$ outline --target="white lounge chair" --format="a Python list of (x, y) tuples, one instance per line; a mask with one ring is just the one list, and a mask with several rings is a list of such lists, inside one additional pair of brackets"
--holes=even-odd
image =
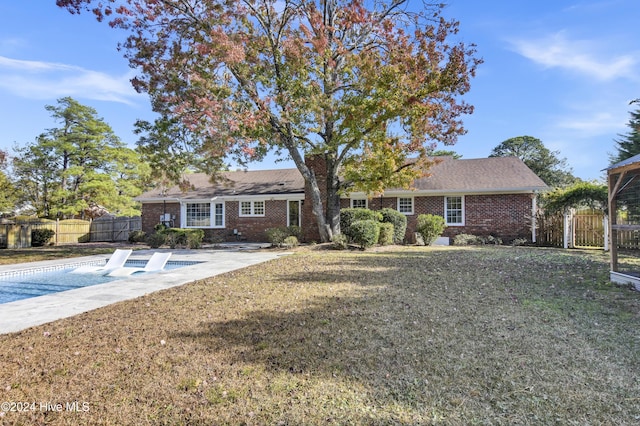
[(163, 270), (167, 262), (172, 254), (171, 252), (163, 253), (157, 252), (153, 254), (144, 267), (122, 267), (114, 270), (105, 275), (114, 277), (125, 276), (131, 275), (135, 273), (144, 272), (155, 272)]
[(97, 266), (99, 265), (82, 265), (69, 272), (72, 273), (81, 273), (106, 274), (112, 271), (123, 267), (131, 254), (133, 250), (129, 249), (116, 249), (109, 259), (105, 265)]

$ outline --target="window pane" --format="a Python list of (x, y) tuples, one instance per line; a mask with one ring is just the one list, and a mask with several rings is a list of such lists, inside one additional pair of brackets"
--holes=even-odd
[(224, 213), (223, 204), (221, 203), (216, 203), (214, 206), (214, 226), (218, 227), (222, 227), (223, 225), (223, 221)]
[(241, 215), (251, 215), (251, 202), (244, 201), (240, 203), (241, 209)]
[(186, 205), (186, 226), (195, 227), (206, 227), (210, 226), (210, 216), (211, 212), (209, 203), (192, 203)]
[(300, 222), (300, 202), (298, 201), (289, 201), (289, 213), (287, 226), (299, 226)]
[(446, 197), (446, 219), (447, 223), (452, 224), (462, 224), (463, 220), (462, 197)]
[(413, 211), (413, 198), (399, 198), (398, 205), (398, 211), (402, 213), (412, 213)]
[(352, 207), (355, 208), (367, 208), (367, 200), (365, 199), (353, 199), (352, 202)]
[(256, 215), (264, 215), (265, 213), (264, 201), (255, 201), (254, 204), (254, 209), (253, 214)]

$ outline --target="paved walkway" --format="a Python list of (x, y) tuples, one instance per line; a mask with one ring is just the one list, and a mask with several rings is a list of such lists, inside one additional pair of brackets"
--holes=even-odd
[[(173, 253), (170, 261), (199, 261), (199, 264), (151, 274), (144, 274), (102, 284), (8, 303), (0, 304), (0, 334), (14, 332), (109, 305), (116, 302), (135, 298), (146, 294), (191, 282), (271, 260), (291, 253), (278, 251), (253, 251), (244, 246), (244, 250), (231, 248), (223, 250), (150, 250), (134, 251), (130, 259), (147, 260), (153, 251), (169, 251)], [(68, 264), (108, 258), (111, 255), (100, 255), (63, 260), (36, 262), (26, 264), (0, 265), (0, 271), (22, 269), (63, 263)]]

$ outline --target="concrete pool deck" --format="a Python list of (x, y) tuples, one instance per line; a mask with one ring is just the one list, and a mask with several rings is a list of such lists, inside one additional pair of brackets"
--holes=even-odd
[[(7, 303), (0, 304), (0, 334), (15, 332), (63, 318), (69, 317), (117, 302), (136, 298), (143, 295), (272, 260), (292, 253), (279, 251), (256, 251), (259, 245), (249, 246), (245, 245), (237, 248), (230, 246), (225, 249), (173, 250), (167, 249), (134, 251), (129, 259), (148, 260), (152, 253), (158, 251), (169, 251), (173, 253), (169, 261), (196, 261), (202, 263), (159, 272), (134, 276), (111, 282)], [(9, 265), (0, 265), (0, 272), (65, 264), (72, 264), (107, 259), (110, 254)]]

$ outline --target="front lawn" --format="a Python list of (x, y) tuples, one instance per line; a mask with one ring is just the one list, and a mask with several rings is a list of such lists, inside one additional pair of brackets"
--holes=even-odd
[[(365, 252), (303, 250), (271, 262), (120, 303), (18, 333), (0, 336), (0, 401), (37, 403), (26, 412), (4, 412), (2, 422), (15, 423), (141, 425), (145, 424), (270, 425), (380, 424), (510, 425), (519, 424), (640, 424), (640, 293), (608, 283), (608, 256), (597, 252), (518, 247), (397, 247)], [(62, 404), (60, 413), (43, 403)]]

